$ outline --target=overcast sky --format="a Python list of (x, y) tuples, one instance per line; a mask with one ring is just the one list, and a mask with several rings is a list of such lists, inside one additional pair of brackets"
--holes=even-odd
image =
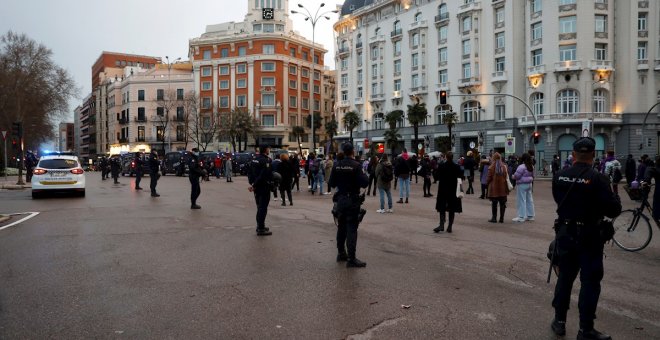
[[(248, 9), (248, 0), (195, 0), (191, 1), (153, 0), (119, 0), (107, 1), (85, 0), (5, 0), (0, 9), (0, 34), (4, 35), (9, 30), (24, 34), (52, 49), (55, 63), (68, 70), (81, 90), (79, 99), (71, 100), (70, 105), (72, 111), (91, 90), (91, 66), (103, 51), (109, 51), (154, 56), (187, 59), (188, 40), (204, 33), (206, 25), (232, 21), (242, 21)], [(319, 20), (316, 29), (316, 41), (330, 51), (325, 58), (326, 65), (334, 66), (334, 51), (332, 25), (338, 16), (333, 14), (332, 20)], [(295, 8), (299, 2), (311, 10), (316, 8), (324, 1), (326, 9), (333, 9), (344, 0), (290, 0), (290, 7)], [(294, 29), (311, 40), (311, 24), (298, 15), (293, 15)]]

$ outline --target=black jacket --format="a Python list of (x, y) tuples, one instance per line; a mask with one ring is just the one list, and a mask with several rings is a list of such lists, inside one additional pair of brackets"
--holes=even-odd
[(369, 185), (369, 180), (366, 174), (363, 173), (362, 167), (359, 162), (351, 158), (345, 158), (335, 163), (328, 183), (329, 187), (334, 188), (338, 188), (338, 194), (351, 194), (358, 195), (360, 191), (360, 188), (365, 188)]
[(201, 165), (198, 156), (192, 153), (190, 154), (189, 163), (189, 178), (196, 179), (198, 180), (203, 174), (204, 170)]
[(248, 179), (250, 184), (256, 189), (265, 189), (270, 190), (270, 186), (269, 182), (273, 181), (272, 180), (272, 169), (271, 160), (269, 157), (259, 154), (253, 158), (250, 164), (249, 178)]

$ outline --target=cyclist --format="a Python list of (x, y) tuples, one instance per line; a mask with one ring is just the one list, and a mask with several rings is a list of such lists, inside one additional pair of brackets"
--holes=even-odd
[(654, 191), (653, 200), (653, 218), (660, 221), (660, 193), (657, 188), (660, 181), (660, 155), (656, 157), (654, 166), (649, 166), (646, 170), (644, 182), (648, 183), (650, 184), (652, 179), (655, 179), (656, 187)]

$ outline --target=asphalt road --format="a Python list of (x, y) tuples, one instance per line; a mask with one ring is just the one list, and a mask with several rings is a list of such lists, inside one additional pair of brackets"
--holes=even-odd
[[(464, 199), (464, 213), (457, 216), (453, 234), (431, 232), (438, 222), (433, 199), (421, 197), (421, 182), (413, 185), (410, 205), (395, 204), (395, 214), (376, 214), (377, 198), (368, 197), (366, 205), (369, 212), (360, 228), (357, 256), (369, 264), (366, 269), (349, 269), (336, 262), (335, 227), (330, 216), (331, 196), (312, 196), (306, 192), (294, 193), (294, 205), (285, 207), (272, 200), (267, 221), (275, 235), (261, 239), (254, 234), (255, 205), (244, 178), (238, 176), (232, 184), (220, 179), (202, 183), (201, 210), (189, 210), (189, 179), (167, 176), (159, 181), (160, 198), (151, 198), (148, 191), (135, 192), (130, 184), (135, 179), (121, 178), (120, 186), (100, 179), (100, 173), (87, 173), (87, 198), (64, 197), (31, 200), (29, 191), (0, 191), (0, 213), (39, 212), (35, 217), (0, 231), (0, 339), (29, 338), (106, 338), (359, 339), (555, 339), (548, 326), (554, 314), (550, 304), (554, 284), (545, 283), (548, 268), (545, 253), (551, 240), (555, 206), (549, 192), (550, 182), (539, 182), (535, 188), (536, 222), (513, 224), (515, 197), (511, 195), (505, 224), (489, 224), (490, 203), (472, 195)], [(648, 248), (636, 254), (606, 245), (605, 273), (596, 326), (617, 339), (660, 339), (660, 241), (657, 235)], [(577, 282), (568, 324), (568, 339), (577, 334)], [(15, 215), (1, 227), (21, 217)]]

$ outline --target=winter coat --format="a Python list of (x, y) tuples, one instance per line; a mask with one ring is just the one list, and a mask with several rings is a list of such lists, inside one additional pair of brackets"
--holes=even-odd
[(438, 166), (437, 172), (438, 182), (438, 190), (436, 200), (436, 210), (439, 212), (451, 211), (460, 213), (462, 210), (461, 200), (456, 197), (456, 192), (458, 180), (464, 176), (460, 168), (460, 166), (452, 162), (444, 162)]
[[(495, 162), (489, 167), (488, 172), (487, 178), (488, 190), (488, 198), (494, 199), (505, 198), (507, 197), (509, 193), (508, 186), (506, 180), (508, 175), (508, 171), (507, 166), (503, 162), (499, 161), (500, 162)], [(499, 173), (495, 170), (500, 169)]]
[(533, 182), (534, 180), (534, 175), (533, 171), (529, 171), (526, 166), (525, 164), (520, 164), (513, 175), (513, 179), (515, 179), (517, 184), (528, 184)]
[(626, 179), (628, 182), (632, 182), (635, 178), (636, 172), (636, 163), (634, 159), (632, 158), (628, 158), (625, 165), (625, 175)]
[(332, 159), (330, 159), (325, 161), (324, 169), (325, 173), (325, 178), (328, 179), (329, 179), (332, 171), (333, 165), (334, 163)]
[(422, 159), (422, 160), (420, 164), (421, 166), (419, 172), (418, 170), (418, 175), (424, 177), (430, 178), (432, 175), (432, 169), (431, 162), (427, 159)]
[(473, 157), (469, 156), (465, 158), (463, 165), (465, 172), (466, 177), (474, 177), (474, 171), (477, 165)]
[(487, 180), (488, 178), (488, 174), (490, 166), (490, 162), (486, 161), (484, 162), (482, 162), (482, 167), (480, 179), (482, 185), (486, 185), (488, 184)]
[[(402, 178), (407, 179), (409, 176), (411, 170), (408, 162), (404, 156), (402, 159), (398, 159), (396, 162), (394, 171), (396, 174), (396, 176)], [(408, 154), (403, 154), (406, 155)]]
[(392, 181), (385, 182), (383, 179), (382, 174), (386, 165), (392, 166), (391, 162), (387, 161), (381, 161), (377, 166), (375, 172), (377, 181), (376, 182), (377, 188), (381, 189), (390, 190)]
[(277, 171), (281, 176), (280, 187), (281, 188), (290, 188), (291, 186), (293, 175), (293, 170), (292, 166), (290, 162), (289, 162), (284, 161), (279, 164)]

